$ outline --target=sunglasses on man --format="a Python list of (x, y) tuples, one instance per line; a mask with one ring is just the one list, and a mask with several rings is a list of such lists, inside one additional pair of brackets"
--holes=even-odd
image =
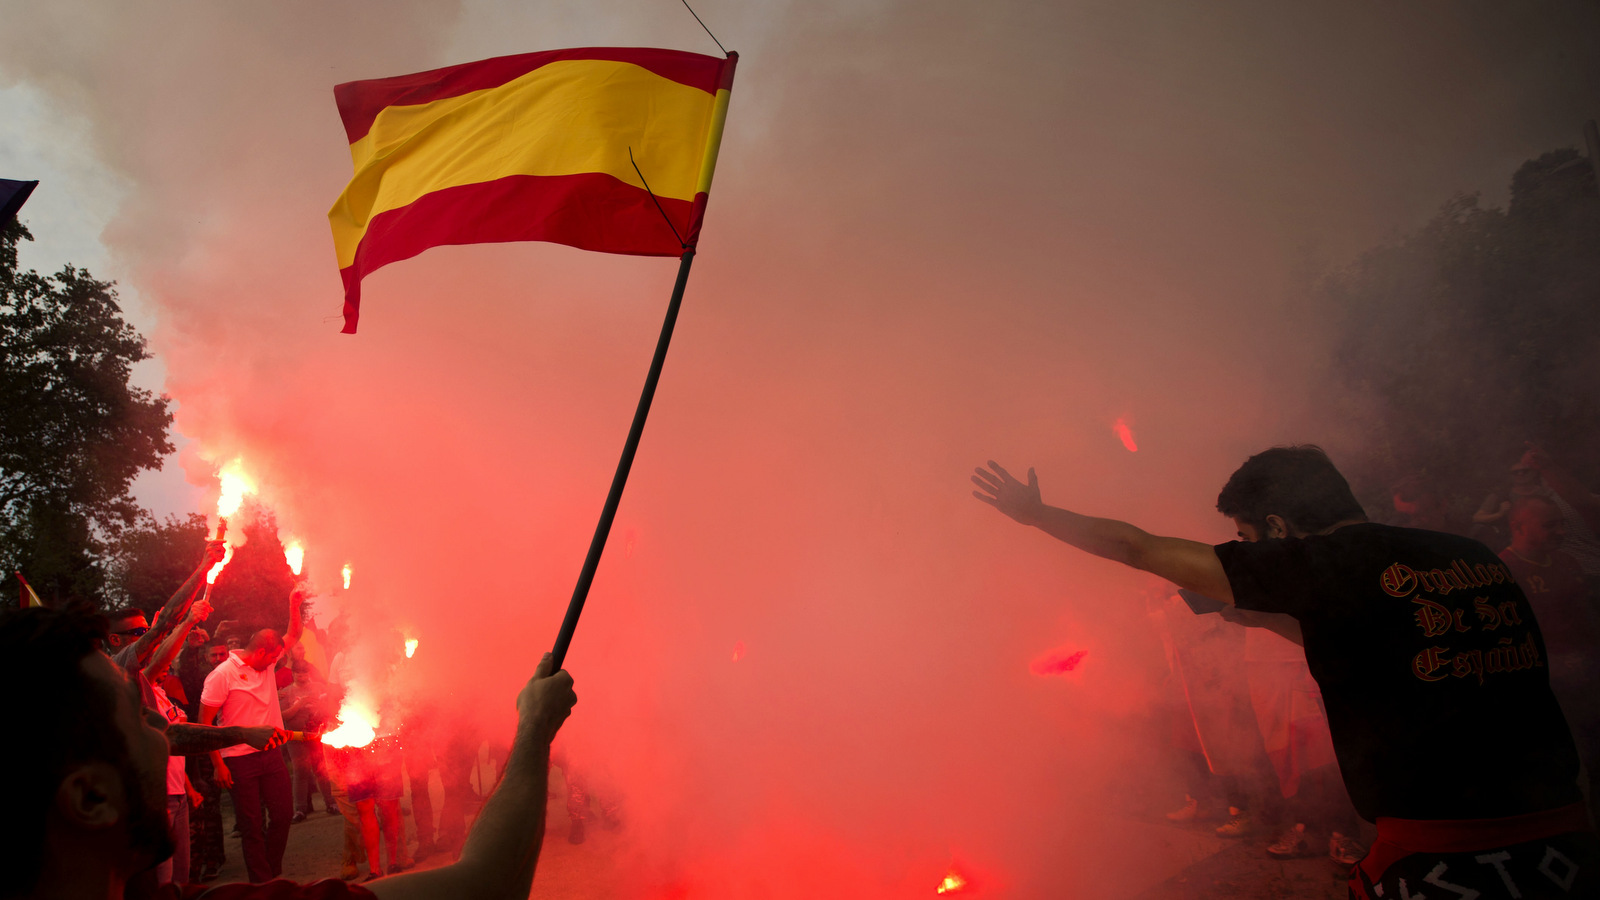
[(149, 627), (135, 627), (129, 629), (111, 632), (119, 636), (134, 637), (141, 637), (149, 631)]

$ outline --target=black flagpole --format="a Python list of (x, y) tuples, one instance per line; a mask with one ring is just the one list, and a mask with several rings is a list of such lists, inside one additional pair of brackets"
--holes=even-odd
[(552, 652), (555, 671), (561, 669), (607, 540), (638, 446), (660, 376), (675, 325), (695, 251), (686, 247), (681, 258), (679, 270), (655, 351), (626, 441), (586, 557)]

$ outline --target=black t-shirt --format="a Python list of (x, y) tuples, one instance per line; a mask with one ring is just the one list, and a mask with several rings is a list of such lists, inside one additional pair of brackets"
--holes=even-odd
[(1504, 817), (1578, 803), (1577, 756), (1569, 730), (1549, 685), (1544, 643), (1528, 602), (1501, 560), (1481, 543), (1455, 535), (1366, 523), (1342, 527), (1328, 535), (1250, 543), (1232, 542), (1215, 547), (1241, 609), (1287, 613), (1300, 620), (1308, 665), (1321, 689), (1336, 753), (1351, 800), (1364, 818), (1452, 819)]

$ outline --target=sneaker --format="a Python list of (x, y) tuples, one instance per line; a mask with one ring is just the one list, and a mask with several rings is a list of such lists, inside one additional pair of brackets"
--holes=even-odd
[(294, 813), (291, 819), (291, 824), (299, 824), (304, 822), (307, 818), (306, 812), (298, 811)]
[(1330, 837), (1328, 855), (1333, 862), (1342, 867), (1354, 866), (1362, 860), (1366, 854), (1367, 850), (1357, 839), (1338, 832), (1333, 832)]
[(1255, 829), (1253, 817), (1248, 811), (1230, 806), (1228, 810), (1229, 820), (1214, 830), (1219, 837), (1230, 838), (1241, 838), (1252, 834)]
[(342, 880), (351, 881), (359, 877), (359, 871), (356, 866), (351, 865), (342, 867), (340, 877)]
[(1267, 847), (1266, 851), (1269, 856), (1278, 859), (1300, 858), (1313, 855), (1310, 842), (1307, 837), (1304, 824), (1297, 823), (1286, 831), (1272, 844)]
[(1194, 797), (1186, 795), (1184, 805), (1178, 809), (1165, 814), (1165, 818), (1171, 822), (1178, 823), (1194, 821), (1200, 817), (1199, 804)]

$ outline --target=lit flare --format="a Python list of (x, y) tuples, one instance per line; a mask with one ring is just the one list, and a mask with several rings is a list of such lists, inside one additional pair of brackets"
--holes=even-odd
[(226, 544), (223, 558), (212, 566), (206, 576), (206, 582), (208, 586), (213, 585), (223, 569), (231, 559), (234, 552), (234, 548), (232, 544)]
[(408, 659), (413, 657), (418, 645), (418, 640), (414, 638), (405, 640), (405, 655)]
[(351, 565), (347, 563), (342, 567), (341, 572), (343, 583), (343, 588), (348, 591), (351, 585), (352, 569)]
[(1118, 418), (1113, 425), (1113, 430), (1116, 435), (1124, 446), (1130, 452), (1137, 452), (1138, 448), (1129, 424), (1125, 418)]
[(299, 576), (302, 571), (304, 556), (304, 547), (297, 541), (291, 541), (284, 549), (286, 562), (294, 575)]
[(256, 492), (256, 484), (243, 470), (241, 459), (235, 459), (223, 466), (217, 475), (222, 485), (217, 504), (217, 513), (220, 518), (227, 518), (237, 512), (241, 505), (245, 496)]
[(340, 710), (338, 718), (340, 724), (335, 728), (322, 734), (321, 740), (324, 745), (337, 748), (355, 748), (364, 747), (372, 742), (376, 736), (375, 730), (379, 722), (379, 717), (368, 705), (361, 701), (347, 698)]
[(961, 891), (966, 887), (967, 883), (965, 879), (953, 869), (943, 878), (936, 891), (937, 894), (947, 894)]

